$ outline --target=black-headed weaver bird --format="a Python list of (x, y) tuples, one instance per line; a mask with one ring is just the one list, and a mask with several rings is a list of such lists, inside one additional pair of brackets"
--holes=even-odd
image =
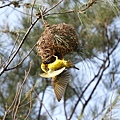
[(51, 78), (52, 76), (52, 83), (56, 97), (58, 101), (60, 101), (65, 92), (65, 90), (69, 81), (71, 78), (71, 76), (67, 69), (70, 68), (74, 68), (78, 70), (79, 70), (71, 61), (67, 60), (67, 61), (63, 59), (62, 60), (58, 59), (58, 57), (57, 56), (53, 56), (56, 57), (56, 59), (53, 63), (47, 64), (42, 63), (41, 65), (41, 69), (45, 72), (43, 73), (41, 73), (40, 76), (46, 78)]

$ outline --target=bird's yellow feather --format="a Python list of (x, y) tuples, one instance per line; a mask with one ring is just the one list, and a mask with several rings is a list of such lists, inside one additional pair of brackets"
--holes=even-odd
[(62, 68), (58, 70), (52, 71), (50, 71), (46, 73), (41, 73), (40, 76), (45, 78), (49, 78), (54, 77), (58, 75), (64, 71), (65, 69), (65, 67)]
[(50, 72), (51, 71), (55, 71), (60, 69), (64, 67), (69, 68), (74, 68), (80, 70), (76, 67), (75, 66), (71, 61), (67, 60), (67, 61), (63, 59), (62, 60), (58, 59), (57, 55), (56, 57), (55, 55), (56, 59), (53, 63), (47, 64), (42, 63), (41, 65), (41, 69), (46, 73)]

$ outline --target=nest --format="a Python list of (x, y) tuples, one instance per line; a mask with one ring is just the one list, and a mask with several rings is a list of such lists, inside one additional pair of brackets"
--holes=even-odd
[(55, 61), (55, 57), (53, 56), (58, 56), (59, 59), (63, 59), (64, 55), (68, 54), (69, 52), (76, 51), (77, 47), (79, 43), (78, 44), (78, 39), (74, 28), (70, 25), (63, 23), (59, 24), (56, 25), (55, 23), (54, 25), (45, 27), (45, 29), (38, 41), (37, 43), (38, 55), (39, 56), (41, 56), (42, 60), (42, 61), (44, 64), (48, 64), (53, 62)]

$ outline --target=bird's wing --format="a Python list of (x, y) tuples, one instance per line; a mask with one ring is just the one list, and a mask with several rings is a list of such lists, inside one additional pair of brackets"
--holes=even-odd
[(68, 83), (71, 78), (71, 77), (70, 73), (66, 70), (65, 69), (62, 73), (57, 76), (53, 77), (52, 79), (52, 83), (56, 97), (58, 101), (60, 101), (64, 94)]
[(51, 71), (46, 73), (41, 73), (40, 76), (45, 78), (49, 78), (54, 77), (58, 75), (64, 71), (65, 69), (65, 67), (64, 67), (60, 69), (55, 71)]

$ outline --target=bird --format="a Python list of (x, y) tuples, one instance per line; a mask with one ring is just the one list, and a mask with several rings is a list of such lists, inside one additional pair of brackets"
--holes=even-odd
[(58, 59), (58, 56), (53, 56), (56, 58), (54, 62), (49, 64), (46, 64), (42, 63), (41, 65), (41, 69), (46, 73), (41, 73), (40, 76), (43, 77), (47, 78), (52, 77), (53, 77), (59, 74), (65, 70), (65, 68), (69, 69), (70, 68), (74, 68), (78, 70), (80, 69), (76, 67), (70, 60)]
[(58, 101), (60, 101), (65, 92), (68, 82), (71, 80), (71, 76), (67, 69), (72, 68), (74, 68), (78, 70), (80, 69), (76, 67), (70, 60), (66, 60), (62, 59), (63, 60), (58, 59), (58, 56), (54, 56), (56, 59), (53, 63), (47, 64), (42, 63), (41, 65), (41, 69), (45, 72), (43, 73), (41, 73), (40, 76), (46, 78), (52, 78), (52, 85), (54, 89), (54, 92)]

